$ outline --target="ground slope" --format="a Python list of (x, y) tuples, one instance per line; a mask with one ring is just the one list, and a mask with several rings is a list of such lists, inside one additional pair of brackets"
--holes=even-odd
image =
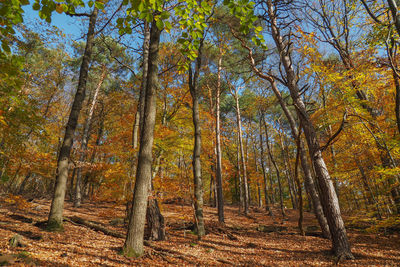
[[(49, 200), (37, 200), (24, 205), (5, 202), (3, 197), (0, 202), (0, 262), (6, 260), (17, 266), (130, 266), (134, 265), (147, 266), (234, 265), (257, 266), (331, 266), (335, 260), (329, 251), (330, 241), (319, 237), (315, 227), (316, 223), (311, 214), (305, 213), (305, 225), (310, 232), (308, 236), (299, 236), (297, 229), (297, 211), (288, 210), (288, 220), (282, 221), (280, 217), (271, 218), (261, 209), (252, 209), (249, 218), (239, 215), (236, 207), (225, 207), (226, 226), (217, 224), (216, 208), (205, 208), (205, 220), (208, 233), (200, 242), (190, 229), (193, 211), (190, 206), (167, 204), (162, 205), (162, 211), (166, 219), (168, 240), (148, 243), (145, 255), (139, 259), (129, 259), (117, 253), (124, 243), (124, 238), (116, 238), (67, 221), (63, 233), (53, 233), (44, 231), (34, 223), (46, 220), (50, 204)], [(385, 236), (349, 230), (349, 236), (355, 260), (339, 263), (344, 266), (400, 266), (400, 240), (398, 235)], [(118, 233), (126, 234), (121, 219), (124, 215), (124, 206), (111, 203), (86, 203), (77, 209), (66, 203), (65, 217), (78, 216), (86, 220), (95, 222), (106, 228)], [(23, 236), (24, 247), (11, 248), (8, 240), (16, 234)]]

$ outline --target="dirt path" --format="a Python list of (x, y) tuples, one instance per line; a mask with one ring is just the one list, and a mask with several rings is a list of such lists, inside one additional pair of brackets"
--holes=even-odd
[[(233, 265), (256, 266), (330, 266), (335, 262), (329, 251), (331, 242), (316, 236), (300, 236), (296, 230), (297, 211), (288, 210), (288, 221), (283, 221), (277, 217), (274, 222), (263, 210), (253, 209), (249, 217), (239, 216), (236, 207), (226, 207), (226, 224), (223, 228), (216, 222), (216, 209), (207, 207), (205, 216), (208, 233), (200, 242), (190, 230), (185, 230), (190, 224), (193, 213), (191, 207), (170, 204), (162, 206), (162, 211), (166, 219), (168, 240), (160, 242), (152, 242), (146, 248), (145, 256), (139, 259), (129, 259), (117, 253), (125, 241), (121, 238), (111, 237), (84, 227), (66, 222), (63, 234), (47, 232), (36, 226), (36, 222), (46, 220), (50, 203), (46, 200), (34, 201), (19, 208), (2, 200), (0, 202), (0, 253), (4, 256), (15, 255), (13, 266), (122, 266), (137, 265), (144, 266)], [(344, 266), (400, 266), (400, 240), (398, 235), (383, 236), (350, 231), (349, 236), (356, 260), (339, 263)], [(85, 203), (81, 208), (75, 209), (67, 202), (65, 216), (77, 215), (88, 220), (95, 221), (112, 230), (124, 234), (125, 231), (120, 219), (124, 214), (124, 206), (110, 203)], [(23, 236), (24, 247), (11, 248), (7, 241), (17, 233)], [(311, 214), (305, 213), (305, 225), (312, 229), (316, 223)]]

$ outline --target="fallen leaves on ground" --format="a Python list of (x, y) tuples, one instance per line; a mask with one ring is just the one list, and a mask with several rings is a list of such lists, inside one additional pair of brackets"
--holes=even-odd
[[(283, 220), (276, 211), (276, 217), (269, 217), (262, 208), (253, 208), (248, 216), (239, 215), (237, 207), (229, 206), (225, 208), (226, 224), (222, 225), (217, 222), (217, 212), (215, 208), (205, 207), (205, 221), (208, 234), (200, 240), (189, 228), (191, 222), (188, 218), (193, 214), (191, 206), (168, 204), (162, 205), (166, 223), (167, 241), (148, 241), (143, 258), (128, 258), (118, 253), (125, 239), (112, 237), (79, 225), (65, 222), (63, 232), (46, 232), (34, 223), (46, 221), (50, 204), (49, 200), (34, 200), (31, 205), (23, 210), (9, 203), (0, 202), (0, 257), (5, 257), (16, 266), (128, 266), (136, 265), (145, 266), (179, 266), (198, 265), (202, 266), (219, 265), (268, 266), (331, 266), (335, 260), (330, 251), (331, 243), (312, 232), (311, 235), (300, 236), (296, 227), (298, 214), (296, 210), (287, 210), (287, 219)], [(340, 266), (400, 266), (400, 239), (398, 235), (385, 236), (376, 234), (369, 234), (349, 229), (348, 233), (352, 246), (352, 250), (356, 259), (340, 262)], [(126, 230), (121, 220), (115, 220), (124, 216), (124, 206), (113, 203), (84, 203), (79, 209), (66, 202), (64, 216), (78, 216), (97, 223), (111, 230), (124, 234)], [(24, 246), (11, 248), (8, 241), (15, 233), (24, 237)], [(314, 229), (317, 224), (311, 213), (305, 213), (305, 226)]]

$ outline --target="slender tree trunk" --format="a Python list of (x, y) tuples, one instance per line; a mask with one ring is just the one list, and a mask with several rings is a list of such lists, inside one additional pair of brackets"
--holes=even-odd
[(203, 40), (202, 40), (198, 51), (198, 55), (197, 59), (194, 74), (192, 71), (192, 66), (189, 67), (189, 87), (192, 98), (192, 116), (194, 128), (194, 139), (193, 158), (192, 163), (193, 167), (194, 187), (194, 197), (195, 219), (196, 228), (199, 239), (200, 238), (205, 235), (205, 230), (203, 214), (203, 184), (201, 168), (201, 127), (200, 122), (199, 99), (199, 94), (198, 81), (201, 65), (202, 48), (203, 44)]
[(283, 194), (282, 189), (280, 176), (280, 172), (276, 162), (272, 154), (272, 150), (270, 146), (267, 125), (264, 118), (263, 119), (264, 126), (266, 139), (267, 148), (267, 152), (269, 156), (270, 160), (274, 167), (276, 172), (278, 183), (279, 193), (280, 201), (280, 205), (281, 213), (283, 217), (287, 217), (286, 216), (283, 203)]
[(243, 137), (241, 121), (241, 117), (239, 101), (238, 93), (236, 88), (234, 89), (231, 88), (231, 92), (234, 97), (235, 101), (236, 109), (236, 116), (237, 124), (238, 138), (240, 150), (241, 166), (242, 164), (243, 176), (242, 183), (243, 187), (241, 191), (242, 191), (243, 196), (241, 196), (243, 200), (244, 208), (244, 214), (246, 215), (248, 214), (249, 204), (249, 192), (247, 174), (247, 169), (245, 159), (243, 140)]
[(210, 206), (215, 208), (216, 206), (216, 202), (215, 187), (215, 183), (213, 173), (215, 173), (213, 166), (212, 168), (213, 164), (211, 167), (210, 184), (210, 186), (209, 191), (210, 189), (209, 196), (209, 200)]
[(244, 210), (244, 195), (243, 184), (243, 180), (241, 174), (241, 170), (240, 151), (240, 144), (239, 135), (238, 133), (237, 140), (237, 175), (239, 179), (239, 203), (239, 212), (243, 212), (241, 211)]
[(95, 7), (90, 17), (86, 45), (81, 65), (77, 89), (72, 106), (68, 122), (66, 128), (63, 141), (58, 158), (56, 181), (55, 188), (48, 219), (48, 230), (57, 230), (62, 228), (62, 217), (64, 205), (64, 201), (68, 176), (68, 167), (71, 149), (72, 147), (74, 135), (78, 121), (79, 116), (85, 96), (86, 86), (89, 68), (89, 64), (91, 60), (92, 52), (92, 48), (94, 43), (96, 19), (97, 20), (98, 11)]
[(143, 116), (143, 126), (140, 137), (140, 147), (139, 152), (135, 186), (133, 196), (133, 202), (131, 215), (129, 220), (127, 236), (124, 246), (124, 254), (128, 256), (141, 256), (143, 253), (143, 243), (146, 214), (149, 189), (152, 177), (152, 149), (154, 137), (154, 129), (156, 113), (156, 95), (158, 80), (158, 67), (159, 45), (161, 32), (157, 27), (154, 20), (151, 24), (148, 64), (148, 71), (145, 98), (145, 106)]
[[(79, 159), (79, 163), (82, 164), (86, 158), (88, 143), (90, 136), (90, 132), (89, 130), (94, 112), (99, 92), (102, 85), (106, 77), (107, 71), (106, 67), (103, 65), (102, 73), (101, 75), (93, 96), (88, 115), (85, 121), (83, 134), (82, 139), (80, 155)], [(82, 193), (82, 183), (81, 178), (82, 168), (78, 167), (76, 172), (76, 176), (75, 193), (74, 207), (78, 207), (81, 205)]]
[(224, 205), (222, 185), (222, 162), (220, 132), (220, 105), (221, 83), (222, 59), (222, 51), (220, 51), (218, 62), (217, 84), (216, 97), (216, 157), (217, 155), (216, 164), (216, 186), (217, 196), (218, 220), (220, 223), (224, 223)]
[(297, 184), (298, 190), (299, 211), (298, 227), (301, 235), (304, 236), (305, 234), (303, 227), (303, 205), (302, 188), (300, 179), (298, 175), (298, 165), (300, 157), (300, 148), (301, 138), (300, 133), (299, 133), (296, 140), (297, 150), (296, 155), (296, 159), (294, 169), (294, 178)]
[(22, 182), (19, 188), (18, 193), (20, 196), (24, 191), (24, 190), (28, 181), (31, 176), (32, 173), (29, 171)]
[[(245, 188), (244, 189), (245, 194), (247, 190), (247, 199), (248, 207), (252, 206), (251, 205), (251, 190), (250, 181), (248, 177), (247, 171), (247, 167), (246, 170), (246, 183), (244, 183)], [(244, 147), (245, 147), (245, 152), (244, 163), (246, 167), (248, 164), (248, 157), (249, 159), (248, 152), (248, 138), (244, 139), (246, 140)], [(246, 201), (246, 198), (245, 199)]]
[(261, 116), (263, 116), (264, 115), (260, 113), (259, 129), (260, 147), (260, 152), (261, 164), (263, 175), (264, 187), (265, 203), (266, 209), (269, 215), (272, 216), (273, 216), (272, 210), (271, 208), (269, 199), (268, 194), (268, 187), (267, 176), (264, 158), (264, 145), (262, 133), (262, 123)]
[(271, 207), (276, 203), (276, 196), (274, 188), (274, 182), (272, 176), (272, 172), (271, 163), (268, 154), (266, 161), (267, 161), (268, 175), (267, 175), (270, 182), (270, 193)]
[(70, 182), (69, 191), (69, 193), (70, 201), (73, 202), (74, 194), (74, 182), (76, 174), (76, 169), (74, 166)]
[(297, 201), (295, 195), (296, 194), (292, 192), (296, 190), (294, 190), (291, 183), (291, 173), (290, 166), (288, 162), (288, 159), (285, 154), (286, 152), (286, 147), (283, 141), (282, 134), (280, 131), (278, 131), (280, 140), (281, 151), (282, 159), (284, 162), (286, 176), (288, 185), (289, 193), (293, 209), (297, 209)]

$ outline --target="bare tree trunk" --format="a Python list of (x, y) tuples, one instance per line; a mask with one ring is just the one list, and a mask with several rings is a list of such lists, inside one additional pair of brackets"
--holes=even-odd
[(198, 236), (200, 238), (205, 235), (205, 230), (203, 214), (203, 184), (201, 166), (201, 131), (200, 118), (199, 103), (198, 80), (200, 72), (203, 41), (202, 38), (198, 51), (198, 55), (197, 59), (194, 74), (192, 71), (192, 66), (189, 67), (189, 87), (192, 98), (192, 114), (194, 129), (194, 139), (193, 158), (192, 163), (193, 167), (194, 187), (194, 197), (195, 219), (195, 223)]
[[(273, 216), (272, 210), (271, 208), (269, 199), (268, 194), (268, 186), (266, 169), (264, 159), (264, 145), (262, 133), (262, 123), (261, 116), (263, 116), (264, 115), (260, 112), (259, 130), (260, 146), (260, 152), (261, 164), (263, 175), (264, 187), (265, 203), (266, 209), (269, 215), (272, 216)], [(271, 186), (272, 188), (272, 183)]]
[(156, 112), (156, 95), (158, 80), (158, 67), (159, 45), (161, 32), (157, 27), (154, 20), (151, 25), (148, 64), (148, 71), (145, 98), (145, 106), (143, 116), (143, 126), (140, 137), (140, 145), (136, 178), (131, 216), (129, 220), (127, 236), (124, 246), (124, 254), (131, 257), (136, 256), (141, 256), (143, 253), (143, 244), (145, 223), (149, 189), (152, 177), (152, 149), (154, 137), (154, 131)]
[(58, 230), (62, 228), (62, 217), (64, 205), (64, 201), (68, 176), (68, 167), (71, 149), (72, 147), (74, 134), (78, 121), (79, 116), (85, 96), (86, 86), (89, 68), (89, 64), (91, 60), (92, 53), (92, 49), (94, 42), (96, 21), (97, 19), (98, 11), (95, 7), (90, 17), (85, 50), (82, 61), (77, 89), (72, 106), (65, 132), (63, 141), (58, 158), (56, 181), (55, 188), (48, 219), (48, 224), (47, 226), (49, 230)]
[(294, 178), (297, 184), (298, 190), (299, 211), (298, 227), (301, 235), (304, 236), (305, 234), (303, 227), (303, 205), (302, 188), (300, 179), (298, 175), (298, 165), (300, 157), (300, 153), (301, 135), (300, 137), (301, 132), (299, 132), (296, 141), (297, 150), (296, 155), (296, 159), (294, 169)]
[[(90, 136), (89, 130), (91, 123), (98, 95), (101, 87), (105, 79), (107, 74), (107, 70), (105, 66), (103, 66), (102, 73), (101, 75), (93, 96), (88, 115), (85, 121), (80, 151), (79, 163), (81, 164), (85, 161), (87, 151), (88, 143)], [(82, 195), (81, 190), (82, 190), (81, 175), (82, 168), (78, 166), (76, 173), (75, 196), (74, 203), (74, 207), (79, 207), (81, 204)]]
[(240, 150), (240, 154), (241, 162), (243, 173), (242, 185), (243, 187), (241, 191), (242, 191), (243, 196), (240, 197), (243, 199), (244, 209), (244, 214), (246, 215), (248, 214), (249, 204), (249, 192), (247, 174), (247, 169), (245, 159), (243, 141), (243, 137), (241, 121), (241, 117), (239, 101), (238, 93), (236, 88), (232, 88), (232, 85), (230, 89), (231, 90), (231, 94), (234, 96), (236, 108), (236, 116), (237, 124), (238, 138)]
[(243, 209), (244, 211), (244, 195), (243, 184), (243, 180), (241, 174), (241, 170), (240, 151), (240, 144), (239, 135), (238, 133), (237, 140), (237, 175), (239, 179), (239, 211), (240, 213)]
[(283, 203), (283, 194), (282, 189), (280, 176), (280, 172), (276, 162), (272, 154), (272, 150), (270, 146), (267, 125), (263, 116), (262, 118), (264, 125), (266, 140), (267, 148), (267, 152), (269, 156), (270, 160), (274, 167), (276, 172), (278, 183), (279, 192), (280, 200), (280, 205), (281, 213), (283, 217), (287, 217), (286, 216)]
[(218, 62), (217, 84), (216, 97), (216, 157), (217, 155), (216, 164), (216, 184), (217, 198), (218, 220), (220, 223), (224, 223), (224, 209), (223, 205), (224, 205), (222, 185), (222, 162), (220, 132), (220, 105), (221, 83), (222, 57), (222, 51), (220, 51)]
[(285, 171), (286, 176), (288, 185), (289, 193), (293, 209), (297, 209), (297, 201), (295, 195), (296, 194), (292, 192), (296, 190), (294, 190), (291, 183), (291, 173), (290, 166), (286, 157), (286, 147), (283, 141), (282, 134), (279, 130), (278, 130), (280, 142), (282, 159), (284, 161)]

